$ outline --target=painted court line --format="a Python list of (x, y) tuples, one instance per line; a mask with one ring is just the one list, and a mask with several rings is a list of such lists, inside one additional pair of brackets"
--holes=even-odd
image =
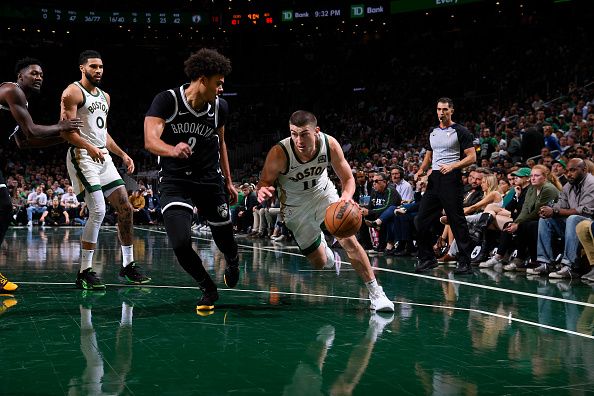
[[(504, 319), (511, 323), (512, 321), (533, 326), (590, 339), (594, 339), (594, 336), (565, 329), (513, 317), (511, 312), (507, 316), (483, 310), (468, 308), (409, 302), (393, 301), (395, 304), (452, 310), (472, 312)], [(234, 289), (222, 288), (218, 290), (243, 293), (288, 295), (289, 296), (314, 297), (331, 298), (336, 299), (362, 301), (370, 301), (366, 298), (334, 295), (305, 293), (259, 290), (243, 289)], [(142, 285), (141, 288), (189, 289), (199, 290), (199, 287), (189, 286), (155, 285)], [(19, 282), (17, 283), (32, 285), (73, 285), (72, 283), (60, 282)], [(107, 284), (105, 286), (116, 287), (139, 287), (139, 285)]]
[[(520, 295), (539, 299), (543, 299), (570, 304), (578, 305), (586, 307), (594, 308), (594, 304), (590, 303), (537, 294), (510, 289), (496, 287), (451, 279), (432, 276), (384, 268), (372, 267), (373, 271), (381, 271), (420, 278), (435, 280), (442, 282), (446, 282), (478, 288), (512, 294)], [(238, 246), (266, 251), (278, 252), (284, 254), (304, 257), (301, 254), (283, 251), (283, 250), (270, 249), (247, 245), (238, 244)], [(136, 228), (141, 230), (156, 232), (165, 234), (164, 231), (155, 230), (143, 228)], [(211, 242), (212, 239), (196, 237), (191, 238)], [(349, 262), (341, 261), (341, 263), (351, 265)]]
[(578, 336), (591, 339), (594, 339), (594, 336), (569, 330), (562, 328), (547, 325), (531, 321), (521, 319), (513, 317), (511, 312), (507, 316), (486, 311), (482, 310), (468, 308), (456, 307), (452, 307), (437, 305), (417, 303), (407, 302), (396, 302), (396, 303), (412, 305), (425, 307), (455, 310), (473, 312), (500, 318), (506, 320), (510, 323), (513, 321), (534, 326)]

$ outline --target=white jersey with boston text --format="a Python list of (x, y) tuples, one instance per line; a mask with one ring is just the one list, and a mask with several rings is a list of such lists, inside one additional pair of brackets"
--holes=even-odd
[(106, 147), (107, 137), (107, 118), (109, 107), (105, 93), (101, 89), (97, 88), (97, 93), (94, 95), (86, 90), (79, 82), (73, 83), (80, 88), (83, 94), (83, 101), (77, 110), (77, 117), (82, 120), (83, 126), (80, 130), (80, 134), (83, 139), (96, 147)]
[(307, 162), (303, 162), (297, 158), (293, 141), (290, 137), (283, 140), (278, 143), (286, 154), (287, 160), (287, 166), (284, 172), (279, 175), (278, 179), (279, 185), (279, 196), (282, 207), (293, 207), (306, 206), (319, 197), (332, 194), (337, 194), (335, 186), (329, 178), (327, 169), (331, 162), (330, 149), (327, 135), (320, 132), (318, 138), (317, 146), (318, 150), (315, 156)]

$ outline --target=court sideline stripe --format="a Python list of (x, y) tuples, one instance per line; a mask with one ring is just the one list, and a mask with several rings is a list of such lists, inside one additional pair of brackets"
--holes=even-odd
[[(594, 308), (594, 304), (575, 300), (571, 300), (550, 296), (497, 287), (473, 283), (446, 278), (395, 270), (386, 268), (372, 267), (373, 271), (380, 271), (387, 272), (420, 278), (423, 278), (473, 287), (506, 293), (520, 295), (540, 299), (544, 299), (569, 304), (580, 305), (586, 307)], [(272, 252), (279, 252), (283, 254), (298, 256), (303, 257), (303, 255), (296, 253), (281, 251), (253, 246), (238, 244), (238, 246)], [(138, 229), (166, 234), (166, 231), (155, 230), (135, 227)], [(211, 242), (211, 239), (192, 236), (192, 239)], [(352, 264), (346, 261), (341, 261), (341, 263), (350, 265)]]

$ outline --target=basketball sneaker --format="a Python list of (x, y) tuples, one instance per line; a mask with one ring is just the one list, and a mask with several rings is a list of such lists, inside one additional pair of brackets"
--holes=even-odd
[(105, 289), (106, 287), (97, 275), (96, 272), (92, 271), (92, 268), (89, 268), (77, 274), (76, 285), (79, 288), (85, 290), (98, 290)]
[(206, 290), (202, 290), (203, 294), (201, 298), (197, 301), (196, 310), (199, 315), (201, 311), (209, 311), (214, 310), (214, 303), (218, 300), (219, 296), (217, 290), (215, 289), (210, 291)]
[(18, 285), (14, 283), (9, 281), (5, 276), (0, 273), (0, 291), (6, 291), (10, 292), (15, 291), (18, 287)]
[(224, 281), (226, 285), (230, 288), (234, 288), (237, 285), (239, 278), (240, 271), (238, 265), (232, 265), (228, 264), (224, 272)]
[(375, 290), (369, 292), (369, 297), (371, 302), (370, 309), (380, 312), (394, 312), (394, 305), (392, 301), (388, 299), (384, 292), (382, 287), (378, 286)]
[(139, 266), (133, 261), (125, 267), (123, 265), (121, 268), (119, 274), (120, 277), (125, 279), (127, 283), (132, 284), (143, 284), (151, 282), (151, 278), (143, 274), (140, 270)]

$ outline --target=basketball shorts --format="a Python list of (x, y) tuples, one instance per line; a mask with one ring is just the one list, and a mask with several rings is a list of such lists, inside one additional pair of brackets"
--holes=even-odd
[(103, 148), (102, 151), (104, 155), (104, 163), (96, 162), (87, 154), (87, 150), (74, 147), (69, 147), (67, 155), (67, 170), (75, 193), (79, 199), (84, 198), (84, 191), (93, 192), (102, 190), (105, 195), (109, 195), (114, 188), (125, 184), (117, 170), (107, 149)]
[(333, 189), (327, 193), (319, 196), (312, 196), (305, 204), (298, 206), (284, 206), (282, 210), (284, 217), (286, 226), (291, 230), (300, 249), (303, 255), (307, 255), (317, 249), (321, 242), (323, 236), (321, 228), (324, 221), (325, 213), (328, 206), (333, 203), (338, 201), (339, 197), (335, 189)]
[(159, 185), (159, 193), (160, 201), (163, 213), (170, 208), (175, 207), (183, 207), (193, 211), (193, 207), (197, 207), (201, 215), (205, 217), (211, 226), (221, 226), (231, 223), (228, 194), (222, 182), (218, 184), (199, 184), (188, 181), (179, 181), (162, 181)]

